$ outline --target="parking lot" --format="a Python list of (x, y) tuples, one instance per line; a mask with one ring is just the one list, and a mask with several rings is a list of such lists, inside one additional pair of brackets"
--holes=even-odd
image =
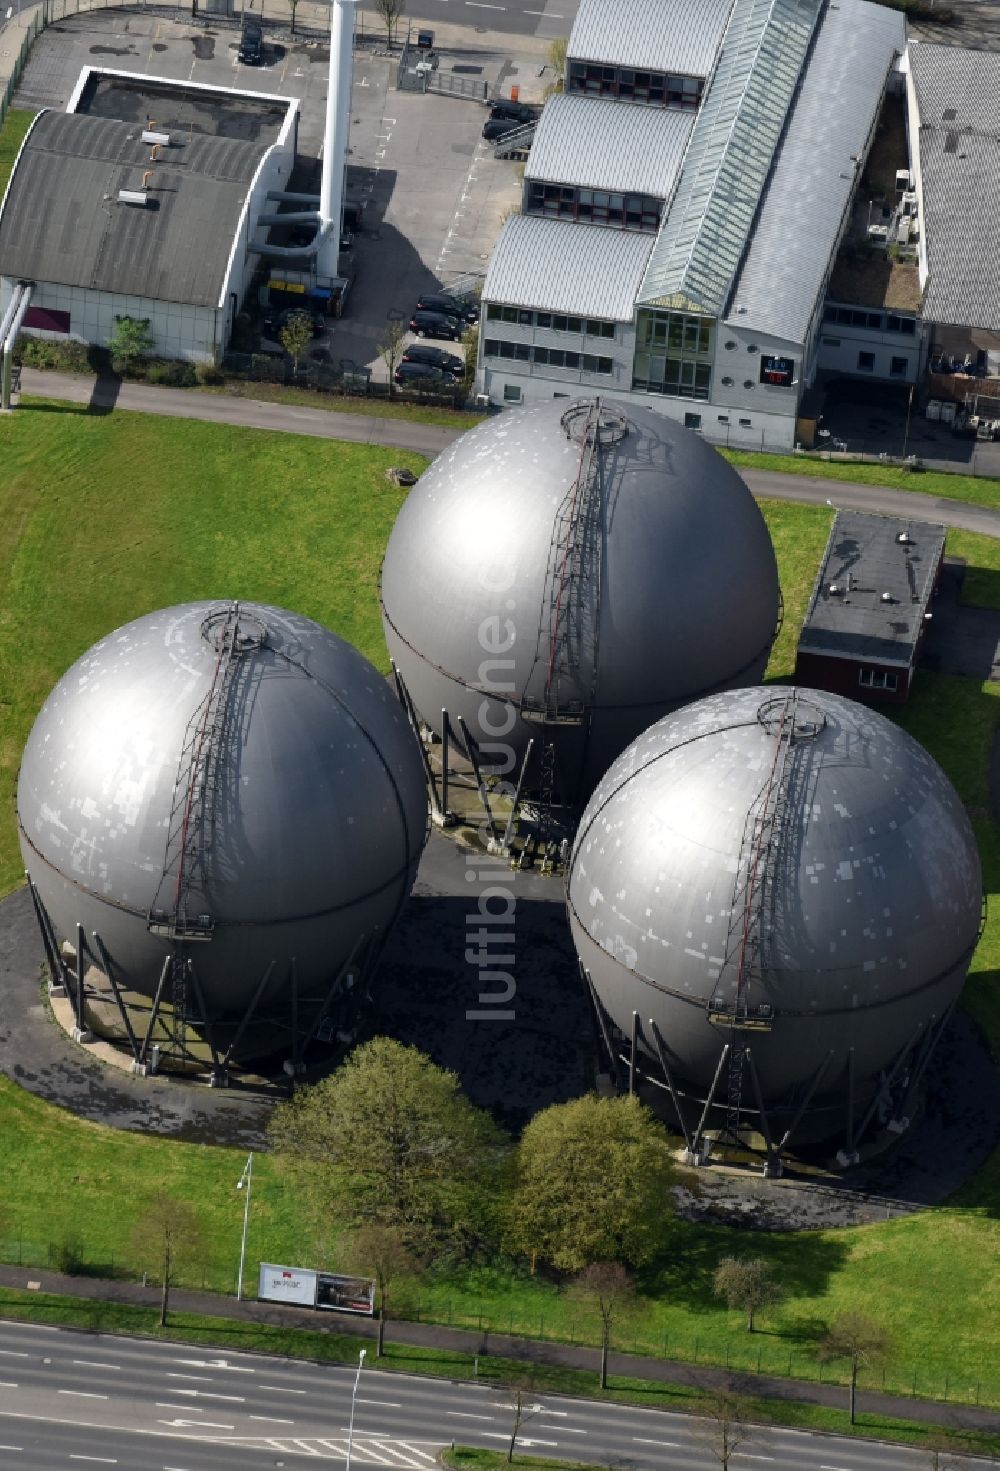
[[(398, 57), (373, 42), (356, 50), (346, 199), (364, 203), (363, 223), (350, 253), (352, 285), (343, 316), (314, 341), (311, 350), (333, 365), (369, 368), (377, 381), (387, 376), (379, 351), (391, 322), (408, 321), (418, 295), (483, 273), (503, 216), (518, 204), (521, 189), (515, 163), (497, 160), (480, 135), (488, 113), (482, 102), (459, 97), (396, 90)], [(299, 146), (303, 170), (298, 183), (318, 182), (327, 86), (328, 49), (319, 31), (293, 38), (283, 26), (265, 20), (263, 65), (249, 68), (237, 60), (238, 24), (213, 15), (201, 26), (142, 10), (113, 10), (70, 17), (48, 28), (38, 39), (22, 78), (15, 106), (64, 108), (83, 66), (95, 66), (297, 98), (302, 105)], [(536, 78), (544, 43), (511, 37), (522, 55), (501, 50), (496, 38), (453, 25), (436, 42), (441, 71), (479, 78), (491, 93), (509, 85), (509, 78)]]

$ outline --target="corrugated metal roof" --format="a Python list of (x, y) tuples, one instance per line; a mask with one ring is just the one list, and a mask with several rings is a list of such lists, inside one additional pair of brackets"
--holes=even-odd
[(712, 70), (733, 0), (671, 0), (668, 16), (663, 0), (581, 0), (567, 47), (568, 58), (703, 78)]
[(922, 223), (930, 273), (922, 310), (929, 321), (1000, 331), (1000, 280), (996, 244), (996, 211), (1000, 182), (1000, 53), (913, 43), (909, 48), (910, 69), (920, 117), (919, 152), (924, 217)]
[[(798, 645), (800, 651), (908, 662), (913, 656), (944, 548), (945, 526), (841, 509), (835, 519)], [(899, 542), (902, 533), (908, 540)]]
[(839, 232), (844, 210), (857, 181), (853, 157), (860, 157), (877, 113), (889, 67), (905, 43), (905, 20), (900, 13), (859, 0), (843, 0), (825, 12), (766, 192), (743, 269), (733, 294), (729, 318), (734, 322), (792, 342), (803, 343)]
[(666, 199), (671, 193), (695, 117), (691, 112), (649, 107), (610, 100), (557, 94), (547, 102), (538, 125), (524, 174), (528, 178), (578, 187), (641, 193)]
[[(103, 118), (50, 112), (40, 116), (29, 135), (10, 184), (0, 223), (0, 274), (199, 306), (216, 306), (224, 284), (227, 264), (248, 187), (268, 144), (196, 134), (163, 151), (158, 162), (150, 164), (150, 146), (140, 142), (137, 125)], [(117, 203), (119, 189), (139, 189), (146, 169), (154, 170), (147, 207)]]
[(482, 295), (486, 301), (620, 321), (632, 321), (635, 298), (654, 237), (633, 232), (517, 214), (505, 222), (490, 260)]
[(677, 189), (661, 228), (639, 296), (643, 304), (693, 310), (717, 317), (724, 311), (803, 64), (822, 0), (736, 0), (717, 65), (695, 123)]

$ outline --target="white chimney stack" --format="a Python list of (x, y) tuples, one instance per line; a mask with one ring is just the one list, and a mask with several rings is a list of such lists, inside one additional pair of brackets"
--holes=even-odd
[(320, 231), (322, 238), (317, 257), (317, 277), (334, 279), (338, 274), (344, 179), (350, 126), (355, 0), (331, 0), (331, 25), (328, 88), (320, 197)]

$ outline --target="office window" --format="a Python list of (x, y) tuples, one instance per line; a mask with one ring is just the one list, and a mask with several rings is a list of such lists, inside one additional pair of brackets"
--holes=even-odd
[(841, 339), (824, 336), (821, 338), (823, 345), (830, 347), (840, 347), (841, 343)]
[(742, 427), (752, 427), (752, 420), (748, 418), (739, 418), (739, 425)]
[(875, 355), (870, 352), (863, 351), (858, 354), (857, 366), (859, 371), (869, 372), (873, 372), (875, 367)]
[(522, 390), (519, 384), (504, 384), (504, 401), (510, 403), (520, 403), (522, 400)]
[(896, 674), (885, 671), (862, 667), (859, 671), (859, 685), (864, 688), (893, 692), (897, 690), (898, 683)]
[(894, 357), (891, 358), (890, 371), (890, 376), (897, 377), (905, 377), (907, 372), (908, 364), (908, 360), (904, 357)]
[(689, 429), (696, 430), (700, 429), (702, 422), (702, 418), (701, 414), (692, 412), (686, 412), (684, 418), (684, 427)]

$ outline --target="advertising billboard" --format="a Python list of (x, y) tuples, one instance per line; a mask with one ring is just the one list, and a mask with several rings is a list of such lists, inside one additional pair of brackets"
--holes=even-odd
[(316, 1307), (331, 1310), (372, 1316), (374, 1312), (375, 1281), (371, 1279), (328, 1273), (319, 1273)]
[(261, 1263), (260, 1267), (257, 1299), (311, 1307), (316, 1306), (318, 1275), (315, 1271), (272, 1264)]
[(794, 360), (790, 358), (768, 355), (762, 355), (760, 369), (760, 382), (776, 386), (792, 386), (794, 375)]

